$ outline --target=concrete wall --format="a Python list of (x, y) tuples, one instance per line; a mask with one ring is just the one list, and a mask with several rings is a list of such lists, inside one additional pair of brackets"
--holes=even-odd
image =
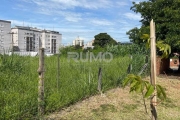
[(12, 47), (11, 34), (9, 34), (11, 31), (11, 22), (9, 21), (0, 20), (0, 52), (3, 52), (3, 50), (8, 50), (12, 49)]

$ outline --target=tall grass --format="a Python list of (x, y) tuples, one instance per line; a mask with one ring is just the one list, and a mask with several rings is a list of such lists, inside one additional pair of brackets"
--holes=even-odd
[[(72, 60), (68, 61), (66, 57), (60, 57), (60, 77), (58, 81), (57, 76), (57, 56), (53, 56), (49, 57), (45, 57), (45, 109), (46, 113), (52, 112), (65, 106), (67, 106), (80, 100), (91, 95), (98, 93), (97, 89), (98, 71), (99, 67), (103, 68), (102, 69), (102, 90), (105, 91), (114, 87), (119, 86), (124, 78), (127, 74), (127, 70), (129, 65), (131, 61), (129, 57), (130, 56), (116, 57), (110, 62), (101, 62), (97, 61), (89, 62), (81, 62), (83, 61), (76, 62)], [(37, 71), (38, 67), (38, 57), (32, 57), (28, 56), (24, 57), (15, 55), (10, 56), (2, 55), (1, 54), (0, 63), (0, 119), (38, 119), (37, 116), (38, 79), (38, 75)], [(143, 57), (139, 56), (138, 59), (144, 59)]]

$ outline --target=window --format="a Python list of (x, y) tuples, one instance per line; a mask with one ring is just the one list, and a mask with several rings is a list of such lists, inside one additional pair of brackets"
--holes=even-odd
[(35, 40), (34, 42), (33, 37), (27, 37), (26, 42), (26, 51), (35, 51)]
[(56, 53), (56, 39), (52, 39), (51, 42), (52, 43), (51, 46), (51, 53)]

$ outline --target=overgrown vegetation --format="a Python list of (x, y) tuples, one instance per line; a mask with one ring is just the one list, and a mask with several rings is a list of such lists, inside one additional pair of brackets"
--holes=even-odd
[[(84, 62), (80, 61), (76, 62), (72, 60), (68, 61), (65, 54), (60, 56), (60, 80), (57, 79), (57, 56), (45, 57), (45, 109), (46, 113), (52, 112), (61, 108), (67, 106), (80, 100), (84, 98), (92, 95), (98, 93), (97, 89), (98, 71), (99, 67), (103, 68), (102, 69), (102, 90), (105, 91), (115, 87), (121, 85), (122, 81), (126, 76), (128, 72), (128, 68), (130, 63), (132, 63), (133, 68), (131, 72), (134, 73), (140, 70), (145, 62), (145, 56), (140, 53), (133, 56), (133, 61), (130, 57), (129, 53), (123, 54), (124, 55), (119, 54), (118, 56), (114, 57), (112, 61), (108, 62), (102, 61)], [(24, 118), (33, 119), (37, 119), (37, 113), (38, 81), (38, 75), (37, 71), (39, 58), (38, 57), (32, 57), (28, 56), (24, 57), (16, 55), (9, 56), (7, 55), (1, 55), (0, 62), (0, 119), (26, 119)], [(96, 51), (100, 51), (103, 49), (94, 49)], [(71, 50), (65, 50), (66, 52)], [(94, 50), (91, 51), (94, 52)]]

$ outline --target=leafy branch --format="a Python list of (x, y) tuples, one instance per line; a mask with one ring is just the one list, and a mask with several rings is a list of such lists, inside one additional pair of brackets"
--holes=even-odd
[(145, 102), (145, 98), (152, 98), (154, 93), (155, 93), (160, 100), (164, 100), (166, 99), (166, 95), (165, 91), (163, 87), (159, 85), (158, 84), (154, 86), (149, 82), (142, 79), (141, 76), (132, 74), (129, 74), (125, 79), (122, 84), (124, 88), (125, 87), (129, 85), (130, 87), (130, 91), (128, 92), (132, 92), (141, 93), (141, 95), (142, 95), (145, 108), (146, 114), (147, 112), (147, 110)]
[[(164, 41), (163, 40), (159, 40), (156, 44), (156, 46), (159, 50), (160, 51), (162, 52), (162, 56), (160, 57), (164, 58), (167, 58), (171, 52), (171, 46), (168, 44), (164, 43)], [(150, 47), (150, 38), (149, 34), (144, 34), (140, 37), (143, 41), (144, 43), (146, 40), (146, 48), (149, 49)]]

